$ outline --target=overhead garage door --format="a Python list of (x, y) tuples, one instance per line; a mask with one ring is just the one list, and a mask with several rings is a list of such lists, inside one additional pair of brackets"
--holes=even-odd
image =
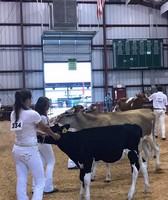
[(70, 58), (76, 58), (77, 62), (90, 62), (91, 60), (91, 46), (92, 38), (95, 36), (96, 32), (94, 31), (68, 31), (64, 32), (56, 31), (47, 31), (42, 34), (43, 53), (43, 62), (68, 62), (69, 57)]

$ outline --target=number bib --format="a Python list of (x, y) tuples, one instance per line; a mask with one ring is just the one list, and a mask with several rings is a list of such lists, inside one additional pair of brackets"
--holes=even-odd
[(158, 97), (157, 100), (159, 102), (163, 102), (163, 98), (162, 97)]
[(11, 122), (11, 131), (15, 131), (22, 130), (23, 122), (21, 121), (17, 121), (19, 122)]

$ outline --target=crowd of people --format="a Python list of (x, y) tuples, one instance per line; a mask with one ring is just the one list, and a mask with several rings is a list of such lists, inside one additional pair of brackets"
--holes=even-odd
[[(17, 181), (16, 188), (16, 192), (17, 200), (30, 200), (26, 192), (28, 179), (28, 172), (30, 171), (32, 175), (32, 200), (42, 200), (44, 194), (49, 194), (54, 193), (59, 191), (53, 184), (53, 174), (54, 168), (56, 161), (54, 153), (51, 144), (42, 144), (38, 143), (37, 138), (37, 134), (48, 134), (56, 140), (60, 140), (60, 135), (51, 131), (50, 124), (48, 116), (48, 112), (50, 107), (50, 101), (47, 97), (41, 96), (37, 101), (34, 109), (30, 109), (32, 102), (32, 94), (30, 90), (26, 89), (22, 89), (15, 92), (15, 101), (13, 106), (13, 110), (10, 117), (11, 127), (11, 131), (15, 133), (15, 140), (12, 152), (14, 160), (16, 167)], [(155, 117), (155, 125), (154, 132), (156, 139), (158, 136), (158, 127), (159, 121), (161, 126), (161, 136), (162, 140), (166, 140), (165, 114), (168, 110), (168, 101), (167, 96), (163, 93), (163, 89), (160, 85), (157, 88), (158, 91), (147, 97), (151, 101), (153, 102), (153, 110)], [(105, 101), (107, 112), (111, 112), (112, 106), (112, 99), (109, 92), (105, 97)], [(75, 169), (77, 168), (74, 162), (69, 159), (68, 162), (68, 169)]]

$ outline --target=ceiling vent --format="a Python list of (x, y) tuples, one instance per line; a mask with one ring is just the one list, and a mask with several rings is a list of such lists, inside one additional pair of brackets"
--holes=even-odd
[(53, 15), (52, 13), (53, 19), (53, 25), (52, 29), (57, 30), (76, 30), (77, 28), (77, 1), (75, 0), (53, 0)]

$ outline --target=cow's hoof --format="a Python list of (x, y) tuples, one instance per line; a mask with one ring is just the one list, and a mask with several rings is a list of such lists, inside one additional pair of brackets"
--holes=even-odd
[(104, 180), (104, 183), (110, 183), (112, 181), (110, 180)]
[(164, 170), (160, 168), (158, 168), (157, 170), (156, 168), (156, 173), (164, 173)]

